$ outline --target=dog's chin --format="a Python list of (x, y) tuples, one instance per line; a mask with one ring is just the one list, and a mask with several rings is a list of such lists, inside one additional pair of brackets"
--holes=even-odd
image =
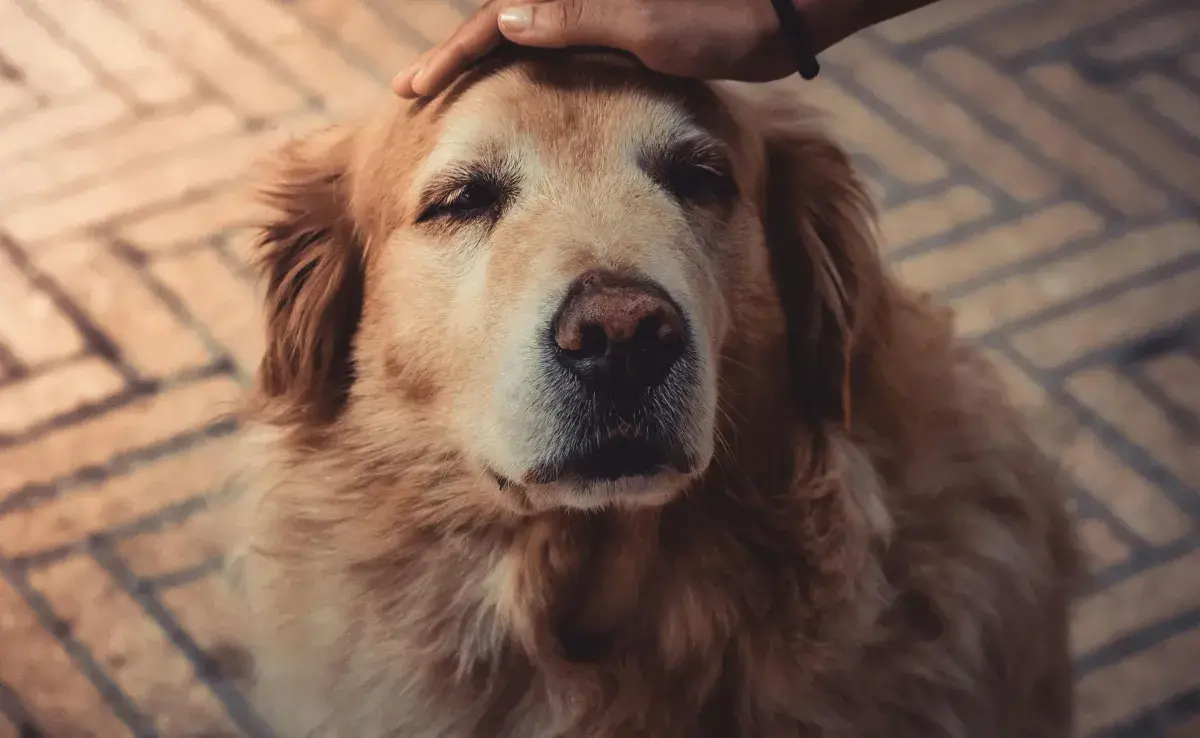
[(625, 438), (611, 438), (597, 446), (566, 455), (556, 461), (537, 465), (516, 480), (495, 475), (501, 489), (520, 498), (536, 510), (565, 509), (588, 511), (610, 508), (637, 508), (661, 506), (680, 496), (707, 466), (707, 458), (700, 463), (676, 445)]
[(530, 485), (527, 492), (531, 499), (540, 499), (549, 502), (551, 506), (582, 511), (591, 511), (612, 508), (634, 508), (659, 507), (673, 501), (685, 491), (694, 478), (693, 474), (666, 469), (657, 473), (608, 479), (597, 479), (572, 477), (541, 485)]

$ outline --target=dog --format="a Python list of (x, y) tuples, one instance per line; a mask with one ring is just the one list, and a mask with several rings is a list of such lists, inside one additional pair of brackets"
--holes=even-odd
[(253, 699), (281, 736), (444, 738), (1064, 738), (1073, 728), (1068, 613), (1080, 561), (1058, 468), (1035, 447), (988, 361), (954, 334), (951, 315), (891, 277), (880, 256), (872, 207), (848, 157), (792, 86), (704, 83), (659, 76), (614, 53), (508, 50), (491, 56), (433, 101), (388, 103), (375, 113), (287, 145), (270, 171), (266, 192), (273, 209), (256, 249), (264, 284), (267, 346), (247, 408), (229, 562), (255, 664)]

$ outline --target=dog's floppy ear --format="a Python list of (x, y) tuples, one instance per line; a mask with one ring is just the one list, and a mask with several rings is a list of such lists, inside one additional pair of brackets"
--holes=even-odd
[(351, 344), (361, 316), (364, 289), (363, 248), (349, 206), (350, 139), (336, 130), (289, 144), (281, 150), (262, 194), (274, 213), (261, 229), (255, 260), (265, 283), (267, 349), (259, 367), (258, 379), (261, 398), (279, 420), (323, 424), (335, 418), (344, 405), (355, 376)]
[(852, 420), (851, 393), (875, 308), (886, 286), (877, 248), (874, 211), (867, 193), (855, 174), (847, 153), (811, 123), (796, 119), (796, 110), (791, 119), (776, 123), (765, 132), (767, 178), (765, 223), (774, 279), (786, 319), (793, 390), (800, 413), (815, 430), (831, 421), (849, 427)]

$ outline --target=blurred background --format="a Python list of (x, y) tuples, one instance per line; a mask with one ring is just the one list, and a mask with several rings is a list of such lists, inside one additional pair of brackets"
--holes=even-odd
[[(205, 532), (233, 426), (225, 416), (253, 368), (260, 344), (255, 286), (243, 264), (255, 207), (247, 194), (246, 167), (285, 138), (385, 98), (388, 78), (471, 12), (472, 0), (0, 0), (0, 738), (262, 735), (233, 678), (243, 668)], [(804, 87), (854, 153), (879, 202), (889, 257), (903, 277), (957, 308), (961, 330), (992, 352), (1045, 447), (1064, 461), (1077, 488), (1074, 510), (1095, 577), (1075, 616), (1081, 736), (1196, 738), (1200, 733), (1200, 10), (1196, 0), (947, 0), (850, 39), (823, 56), (823, 75)]]

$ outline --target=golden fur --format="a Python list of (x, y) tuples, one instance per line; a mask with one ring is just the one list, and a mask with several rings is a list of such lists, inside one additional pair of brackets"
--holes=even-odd
[[(393, 104), (360, 125), (335, 129), (286, 149), (269, 193), (278, 213), (260, 242), (269, 340), (245, 438), (245, 472), (230, 572), (246, 604), (259, 703), (283, 736), (502, 738), (785, 738), (1061, 738), (1070, 734), (1072, 705), (1066, 610), (1077, 559), (1056, 468), (1035, 450), (990, 366), (953, 334), (949, 316), (895, 282), (876, 253), (871, 210), (844, 152), (781, 90), (663, 80), (613, 58), (558, 54), (498, 58), (428, 105)], [(598, 266), (658, 270), (703, 332), (710, 369), (691, 399), (697, 470), (642, 487), (584, 491), (553, 485), (499, 484), (489, 470), (517, 468), (525, 457), (512, 435), (540, 440), (537, 411), (498, 373), (527, 367), (520, 327), (577, 272)], [(489, 231), (415, 223), (417, 191), (472, 136), (482, 136), (480, 147), (521, 167), (532, 194)], [(667, 127), (693, 124), (729, 148), (738, 193), (731, 201), (686, 212), (644, 182), (620, 152)]]

